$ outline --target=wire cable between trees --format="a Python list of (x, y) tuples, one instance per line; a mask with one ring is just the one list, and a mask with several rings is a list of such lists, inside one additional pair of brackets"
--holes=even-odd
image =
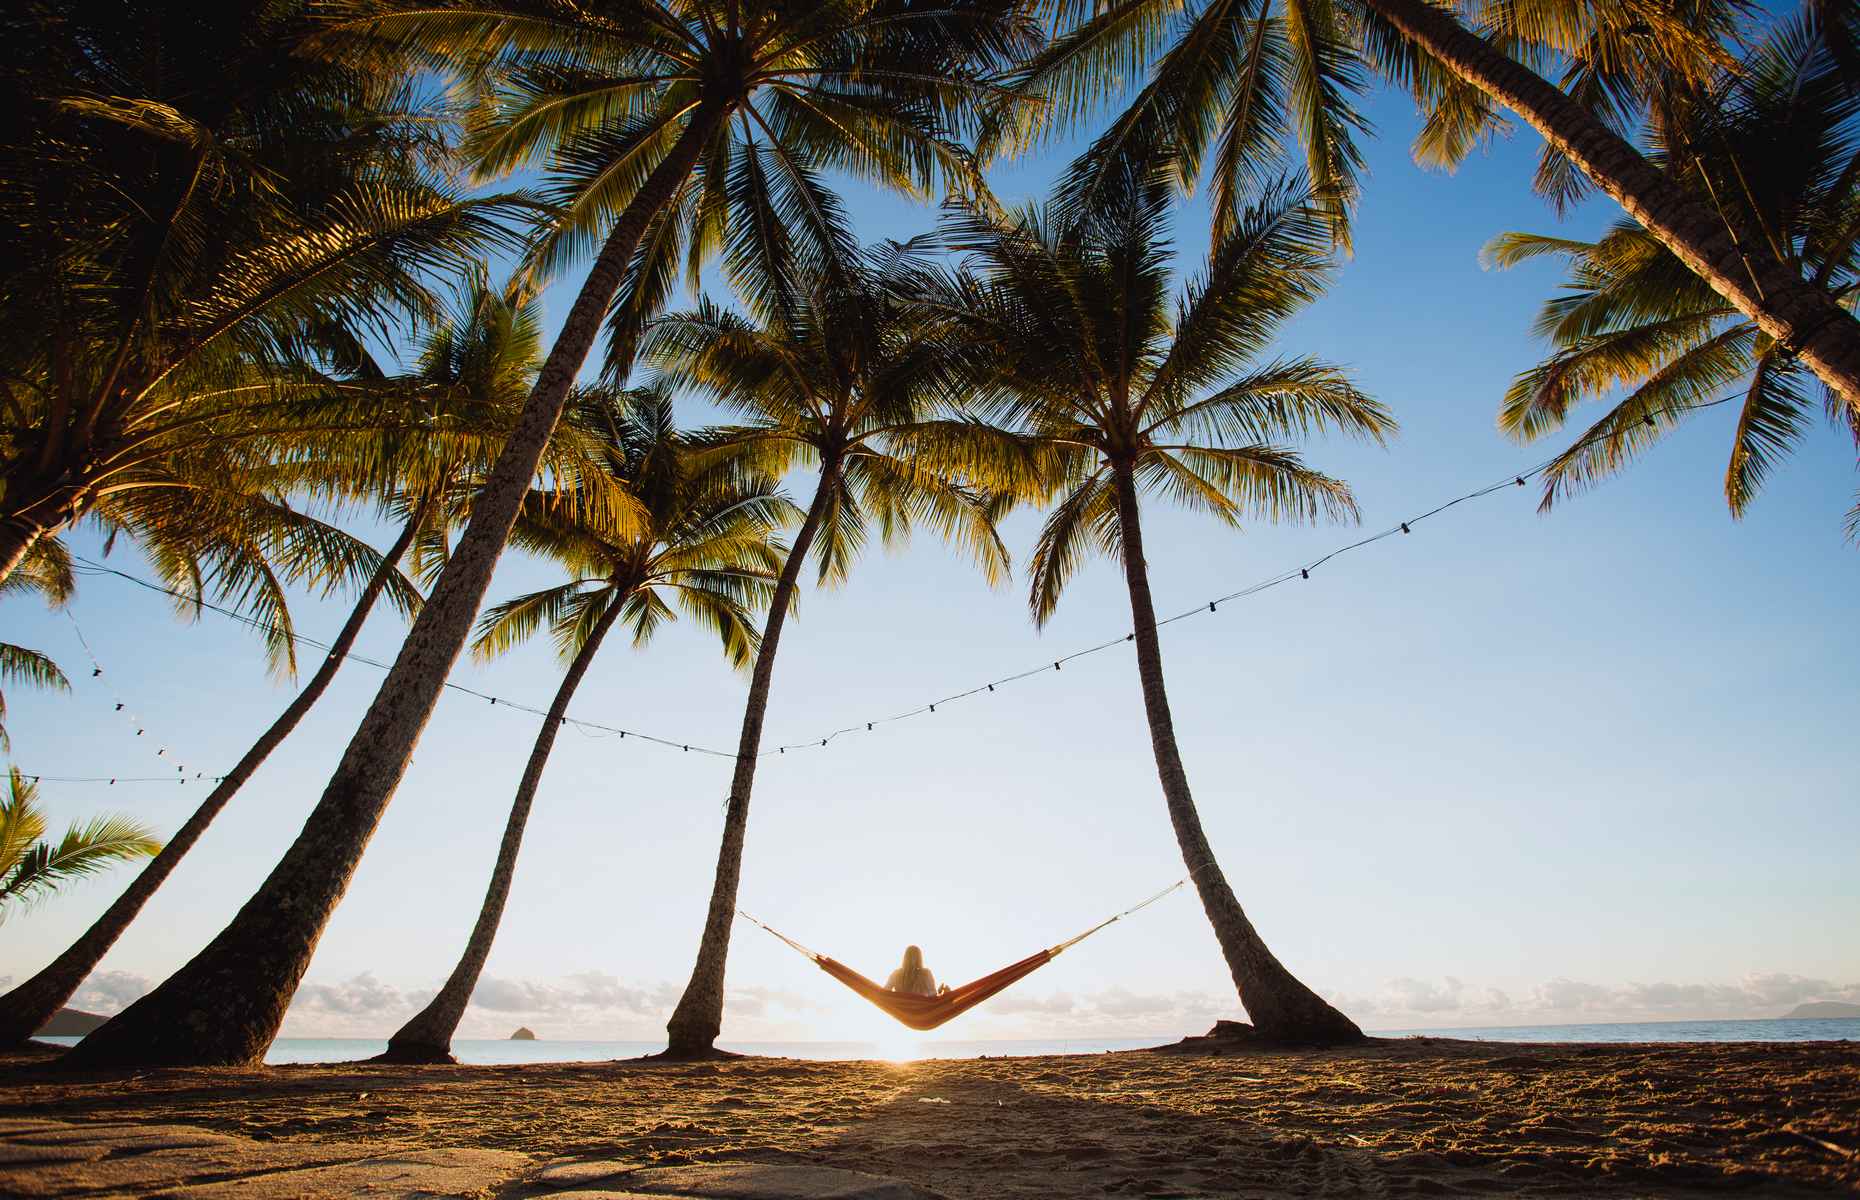
[[(1220, 607), (1295, 581), (1308, 581), (1316, 571), (1342, 556), (1391, 538), (1410, 534), (1416, 525), (1439, 516), (1462, 504), (1524, 486), (1562, 459), (1597, 442), (1622, 436), (1627, 429), (1606, 429), (1594, 433), (1534, 467), (1457, 496), (1387, 528), (1234, 591), (1204, 601), (1154, 622), (1157, 629), (1194, 617), (1218, 614)], [(936, 713), (939, 707), (995, 692), (1001, 688), (1041, 674), (1061, 671), (1066, 664), (1134, 641), (1134, 631), (1121, 635), (902, 711), (859, 721), (801, 741), (776, 744), (758, 751), (758, 758), (826, 747), (841, 737)], [(194, 608), (212, 611), (265, 633), (278, 633), (271, 624), (223, 606), (188, 595), (80, 556), (73, 565), (79, 574), (114, 577), (183, 601)], [(629, 738), (693, 754), (734, 760), (734, 752), (564, 715), (559, 721), (591, 736)], [(546, 718), (546, 709), (447, 680), (445, 688), (486, 701), (493, 706)], [(1701, 402), (1649, 410), (1640, 420), (1654, 426), (1656, 417), (1682, 414), (1717, 407), (1738, 398), (1735, 394)], [(167, 777), (82, 777), (26, 775), (30, 779), (52, 782), (175, 782)], [(299, 644), (328, 653), (329, 644), (294, 632), (287, 634)], [(385, 671), (390, 665), (351, 651), (345, 658)]]

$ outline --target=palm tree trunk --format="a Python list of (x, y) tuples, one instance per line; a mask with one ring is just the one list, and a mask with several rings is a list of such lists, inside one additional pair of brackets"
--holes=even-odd
[(0, 492), (5, 498), (0, 517), (0, 584), (10, 577), (41, 538), (52, 535), (73, 523), (86, 508), (87, 489), (60, 482), (63, 477), (55, 469), (48, 473), (29, 466), (18, 466), (12, 477), (0, 481)]
[(725, 110), (707, 100), (622, 214), (598, 255), (488, 481), (474, 501), (472, 517), (323, 794), (299, 836), (252, 898), (209, 945), (156, 989), (85, 1039), (63, 1060), (75, 1066), (150, 1064), (257, 1064), (273, 1038), (321, 936), (409, 762), (457, 655), (463, 647), (517, 512), (583, 362), (647, 224), (688, 176)]
[(13, 518), (0, 520), (0, 583), (4, 582), (23, 561), (42, 535), (43, 529), (35, 523)]
[(736, 908), (750, 800), (778, 645), (802, 567), (837, 483), (838, 463), (830, 459), (822, 463), (820, 482), (777, 581), (759, 645), (746, 704), (711, 898), (696, 963), (686, 988), (668, 1023), (668, 1058), (708, 1057), (721, 1030), (726, 963)]
[(1174, 735), (1144, 555), (1134, 474), (1128, 463), (1113, 469), (1125, 574), (1130, 599), (1139, 675), (1157, 768), (1169, 815), (1184, 859), (1223, 952), (1242, 1003), (1259, 1033), (1278, 1041), (1302, 1044), (1337, 1044), (1364, 1040), (1357, 1025), (1301, 983), (1277, 960), (1251, 924), (1220, 869), (1201, 826)]
[(491, 951), (507, 901), (532, 804), (569, 703), (605, 637), (619, 615), (624, 594), (618, 594), (610, 603), (569, 665), (537, 735), (513, 801), (489, 885), (463, 954), (440, 992), (390, 1038), (387, 1050), (377, 1061), (409, 1063), (455, 1063), (450, 1044)]
[(69, 999), (232, 798), (323, 695), (358, 636), (388, 580), (414, 540), (423, 512), (415, 511), (363, 589), (327, 655), (300, 692), (214, 788), (159, 853), (81, 937), (44, 969), (0, 998), (0, 1045), (17, 1045), (32, 1037)]
[(1627, 142), (1546, 80), (1493, 48), (1443, 10), (1423, 0), (1364, 0), (1365, 4), (1463, 80), (1521, 116), (1630, 215), (1686, 263), (1688, 268), (1797, 356), (1853, 410), (1860, 413), (1860, 322), (1790, 265), (1762, 252), (1746, 257), (1718, 215), (1653, 166)]

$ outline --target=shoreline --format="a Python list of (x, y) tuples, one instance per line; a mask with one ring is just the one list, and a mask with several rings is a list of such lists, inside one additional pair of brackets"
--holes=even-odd
[[(1047, 1057), (851, 1062), (750, 1057), (692, 1064), (638, 1061), (410, 1067), (357, 1063), (70, 1074), (48, 1069), (51, 1051), (0, 1054), (0, 1115), (15, 1119), (186, 1126), (276, 1149), (364, 1147), (377, 1152), (499, 1151), (530, 1172), (591, 1157), (643, 1168), (731, 1162), (827, 1167), (891, 1177), (948, 1198), (1072, 1195), (1152, 1196), (1469, 1195), (1479, 1193), (1684, 1197), (1741, 1187), (1766, 1196), (1860, 1193), (1860, 1043), (1529, 1043), (1412, 1038), (1334, 1050), (1284, 1050), (1198, 1040), (1158, 1050)], [(39, 1189), (24, 1175), (8, 1183), (23, 1195), (73, 1194)]]

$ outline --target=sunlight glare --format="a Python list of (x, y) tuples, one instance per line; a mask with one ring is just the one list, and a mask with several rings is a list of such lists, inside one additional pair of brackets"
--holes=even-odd
[(933, 1056), (933, 1049), (926, 1040), (902, 1028), (898, 1027), (879, 1036), (873, 1041), (874, 1057), (883, 1061), (899, 1064), (907, 1064)]

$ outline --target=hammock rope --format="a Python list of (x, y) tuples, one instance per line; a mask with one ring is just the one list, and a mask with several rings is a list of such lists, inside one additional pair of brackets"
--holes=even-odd
[(1068, 939), (981, 978), (933, 997), (893, 992), (830, 957), (814, 951), (739, 908), (738, 915), (776, 937), (850, 989), (908, 1027), (921, 1031), (931, 1030), (1006, 989), (1068, 949), (1114, 923), (1153, 904), (1181, 888), (1189, 881), (1186, 877), (1159, 892)]

